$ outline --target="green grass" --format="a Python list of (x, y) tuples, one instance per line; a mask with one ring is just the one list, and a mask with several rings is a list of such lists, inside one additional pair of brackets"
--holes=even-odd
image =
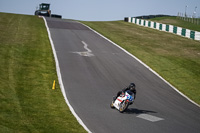
[(111, 22), (82, 22), (89, 26), (105, 36), (119, 45), (137, 57), (149, 66), (182, 92), (197, 103), (200, 104), (200, 46), (200, 42), (185, 38), (172, 34), (156, 30), (149, 28), (142, 27), (134, 24), (121, 21), (115, 21)]
[[(189, 29), (196, 31), (200, 31), (200, 25), (194, 24), (190, 22), (185, 21), (177, 18), (178, 17), (160, 17), (156, 18), (150, 19), (152, 21), (159, 22), (165, 24), (169, 24), (177, 26), (184, 28)], [(199, 21), (200, 23), (200, 20)]]
[[(49, 40), (43, 19), (33, 16), (0, 13), (0, 83), (1, 81), (0, 90), (0, 133), (13, 132), (46, 132), (50, 133), (59, 132), (86, 132), (79, 124), (70, 111), (65, 102), (58, 83), (54, 60)], [(56, 89), (52, 91), (53, 80), (56, 80)]]

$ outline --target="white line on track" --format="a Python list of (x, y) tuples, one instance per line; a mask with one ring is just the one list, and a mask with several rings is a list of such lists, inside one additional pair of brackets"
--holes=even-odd
[(87, 27), (91, 30), (97, 34), (111, 43), (117, 47), (122, 50), (129, 55), (135, 59), (143, 65), (153, 73), (161, 79), (172, 88), (181, 95), (189, 101), (195, 105), (199, 107), (200, 107), (200, 105), (195, 102), (181, 92), (167, 81), (156, 72), (143, 62), (135, 56), (130, 53), (123, 48), (118, 45), (104, 36), (99, 33), (88, 26), (84, 24), (79, 22), (81, 24)]
[(81, 41), (83, 45), (84, 43), (84, 49), (88, 50), (87, 51), (81, 52), (72, 52), (78, 54), (82, 56), (86, 56), (89, 57), (94, 56), (92, 53), (92, 49), (91, 51), (88, 47), (88, 44), (83, 41)]
[(80, 41), (84, 44), (84, 48), (89, 52), (93, 52), (88, 48), (88, 44), (83, 41)]
[[(73, 108), (70, 104), (66, 96), (65, 90), (62, 80), (62, 76), (60, 70), (59, 64), (56, 53), (53, 41), (51, 37), (51, 34), (45, 18), (43, 17), (42, 17), (45, 23), (45, 25), (47, 29), (48, 35), (52, 48), (52, 49), (54, 56), (56, 64), (56, 69), (57, 73), (60, 86), (62, 92), (65, 100), (70, 109), (72, 113), (75, 117), (77, 120), (83, 127), (87, 132), (91, 133), (91, 132), (83, 122), (80, 118), (75, 112)], [(191, 102), (199, 107), (200, 107), (200, 105), (199, 105), (190, 99), (178, 90), (163, 78), (157, 73), (144, 63), (136, 57), (118, 45), (102, 35), (88, 26), (81, 23), (79, 23), (87, 27), (94, 32), (110, 42), (114, 45), (121, 49), (122, 50), (126, 53), (131, 56), (142, 64), (156, 75), (159, 77), (170, 86), (181, 95), (187, 99)], [(86, 45), (83, 43), (86, 43), (82, 41), (82, 42), (84, 45), (84, 47), (87, 51), (87, 52), (92, 53), (88, 51), (91, 49), (88, 49), (88, 45)], [(144, 116), (139, 115), (139, 116), (136, 117), (145, 117), (145, 116)], [(153, 117), (155, 116), (146, 116), (147, 119), (147, 117), (150, 118), (148, 117)], [(160, 119), (162, 119), (161, 117)]]
[(136, 117), (140, 118), (153, 122), (155, 122), (160, 121), (165, 119), (161, 118), (151, 115), (147, 114), (141, 114)]
[(51, 45), (55, 60), (56, 64), (56, 69), (59, 82), (62, 93), (66, 102), (69, 107), (70, 110), (80, 124), (88, 133), (92, 133), (91, 132), (87, 127), (76, 113), (71, 105), (68, 100), (66, 95), (64, 85), (62, 81), (62, 76), (60, 70), (59, 64), (57, 56), (54, 45), (53, 40), (52, 40), (50, 31), (45, 18), (44, 16), (43, 19), (45, 23), (45, 25), (47, 29), (48, 35)]

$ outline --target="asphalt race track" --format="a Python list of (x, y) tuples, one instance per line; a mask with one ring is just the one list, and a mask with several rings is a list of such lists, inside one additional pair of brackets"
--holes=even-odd
[[(79, 23), (74, 21), (49, 18), (46, 18), (54, 44), (60, 67), (63, 82), (67, 97), (74, 110), (91, 132), (100, 133), (119, 133), (124, 132), (147, 133), (200, 133), (200, 108), (193, 104), (178, 93), (157, 76), (150, 71), (135, 59), (105, 39), (86, 27)], [(118, 91), (127, 86), (130, 82), (134, 82), (136, 84), (137, 92), (137, 96), (133, 105), (129, 106), (129, 109), (123, 114), (116, 110), (109, 107), (113, 96), (117, 94)]]

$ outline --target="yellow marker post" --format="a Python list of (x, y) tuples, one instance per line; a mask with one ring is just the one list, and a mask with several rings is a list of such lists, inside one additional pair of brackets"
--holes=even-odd
[(54, 80), (52, 88), (54, 91), (55, 87), (55, 80)]

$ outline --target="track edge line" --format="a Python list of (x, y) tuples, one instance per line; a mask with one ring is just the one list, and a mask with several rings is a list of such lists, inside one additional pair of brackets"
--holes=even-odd
[(79, 23), (85, 26), (97, 34), (113, 44), (114, 45), (118, 47), (118, 48), (122, 50), (129, 55), (135, 59), (143, 65), (153, 73), (161, 79), (172, 88), (182, 96), (192, 103), (198, 107), (200, 107), (200, 105), (195, 102), (188, 97), (177, 89), (177, 88), (172, 85), (166, 80), (156, 72), (143, 62), (135, 56), (130, 53), (126, 50), (112, 41), (101, 34), (88, 26), (80, 22)]
[(62, 76), (60, 70), (59, 64), (57, 56), (54, 45), (53, 40), (52, 40), (50, 31), (46, 20), (45, 17), (42, 16), (43, 20), (44, 20), (45, 24), (48, 34), (49, 39), (52, 49), (54, 57), (56, 64), (56, 69), (59, 82), (60, 87), (66, 103), (67, 103), (68, 106), (70, 110), (79, 123), (88, 133), (92, 133), (83, 122), (79, 116), (78, 116), (69, 102), (65, 92), (65, 88), (63, 83), (62, 80)]

